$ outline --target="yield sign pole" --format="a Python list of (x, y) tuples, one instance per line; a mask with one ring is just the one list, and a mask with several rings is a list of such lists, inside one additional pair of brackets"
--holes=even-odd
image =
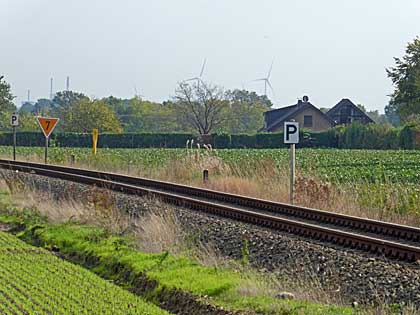
[(59, 120), (58, 118), (57, 118), (37, 117), (38, 122), (44, 134), (45, 138), (45, 157), (44, 155), (45, 160), (45, 164), (47, 164), (48, 148), (48, 143), (49, 137), (56, 125)]

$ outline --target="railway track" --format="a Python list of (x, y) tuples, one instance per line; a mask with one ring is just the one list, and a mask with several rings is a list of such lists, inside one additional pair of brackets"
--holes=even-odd
[(395, 259), (413, 262), (420, 260), (420, 229), (418, 228), (340, 214), (254, 198), (156, 180), (134, 177), (111, 173), (53, 165), (49, 165), (0, 159), (0, 168), (24, 172), (96, 186), (136, 195), (153, 195), (168, 203), (233, 219), (318, 240), (373, 253)]

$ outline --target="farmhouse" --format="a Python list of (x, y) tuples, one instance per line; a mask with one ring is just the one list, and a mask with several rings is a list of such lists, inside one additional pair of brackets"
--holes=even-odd
[(282, 131), (283, 129), (284, 122), (292, 120), (292, 119), (299, 123), (300, 127), (316, 131), (320, 131), (328, 129), (335, 125), (334, 121), (309, 102), (309, 98), (305, 95), (302, 100), (298, 100), (297, 104), (281, 108), (268, 111), (264, 113), (265, 125), (261, 131), (269, 132)]
[(349, 99), (343, 99), (325, 114), (336, 123), (334, 124), (348, 124), (357, 121), (363, 124), (374, 123), (374, 121), (359, 108)]

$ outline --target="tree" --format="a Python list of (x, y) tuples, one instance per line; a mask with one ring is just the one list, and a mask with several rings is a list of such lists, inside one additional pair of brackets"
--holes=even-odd
[(136, 96), (135, 98), (131, 99), (128, 106), (126, 122), (124, 129), (128, 132), (169, 132), (180, 131), (176, 122), (177, 118), (175, 113), (174, 106), (163, 105), (158, 103), (143, 100)]
[(397, 109), (395, 105), (394, 104), (390, 104), (386, 106), (385, 107), (385, 115), (387, 119), (392, 125), (396, 126), (400, 126), (401, 124), (401, 120), (398, 114), (397, 113)]
[(90, 100), (86, 98), (83, 98), (73, 104), (65, 111), (65, 115), (61, 122), (63, 130), (67, 132), (91, 132), (93, 128), (97, 128), (102, 132), (111, 132), (120, 133), (122, 130), (120, 123), (114, 111), (111, 110), (103, 101), (97, 100)]
[(377, 124), (389, 124), (389, 122), (387, 116), (383, 114), (380, 114), (378, 110), (368, 111), (367, 110), (365, 106), (361, 104), (357, 104), (357, 107), (361, 110), (368, 116)]
[(103, 98), (102, 101), (106, 103), (118, 116), (123, 116), (127, 115), (128, 110), (131, 99), (123, 99), (112, 96), (108, 96), (110, 97)]
[(366, 114), (367, 112), (366, 107), (362, 104), (357, 104), (356, 106), (363, 112)]
[(31, 102), (24, 102), (20, 108), (19, 109), (19, 113), (29, 113), (43, 116), (48, 114), (52, 107), (52, 101), (48, 99), (37, 99), (39, 100), (35, 103)]
[(384, 114), (379, 113), (379, 111), (378, 110), (374, 110), (372, 111), (368, 111), (366, 114), (377, 124), (385, 125), (389, 125), (390, 123), (387, 116)]
[(7, 112), (11, 112), (15, 110), (16, 110), (16, 108), (13, 102), (14, 97), (11, 92), (11, 88), (9, 84), (4, 80), (4, 76), (0, 76), (0, 110), (2, 113)]
[(34, 104), (31, 102), (30, 102), (27, 101), (23, 103), (19, 109), (19, 113), (32, 113), (34, 110)]
[(418, 37), (414, 39), (414, 41), (408, 44), (405, 52), (406, 54), (401, 58), (394, 58), (396, 65), (387, 69), (387, 74), (391, 79), (395, 87), (389, 104), (385, 110), (389, 116), (396, 114), (399, 116), (402, 122), (406, 122), (409, 120), (409, 116), (415, 114), (420, 114), (420, 38)]
[(52, 110), (53, 106), (53, 101), (52, 101), (48, 99), (38, 99), (38, 100), (34, 105), (34, 109), (32, 113), (43, 116), (44, 115), (46, 115)]
[(62, 92), (57, 92), (52, 101), (51, 108), (53, 113), (58, 116), (61, 117), (65, 116), (65, 113), (67, 109), (68, 109), (74, 104), (82, 100), (90, 100), (87, 96), (82, 93), (71, 91), (60, 91)]
[(181, 82), (176, 90), (176, 108), (185, 120), (186, 125), (187, 124), (201, 135), (210, 134), (220, 126), (222, 125), (226, 118), (223, 114), (229, 103), (224, 92), (220, 87), (210, 85), (201, 81), (198, 83), (194, 83), (190, 84)]
[(11, 92), (11, 88), (9, 84), (5, 81), (3, 76), (0, 76), (0, 130), (10, 130), (10, 116), (12, 112), (16, 110), (16, 108), (13, 102), (14, 97)]
[(246, 133), (250, 133), (250, 134), (258, 132), (264, 125), (264, 117), (263, 113), (268, 110), (269, 110), (272, 105), (271, 101), (265, 95), (261, 96), (256, 94), (255, 92), (251, 92), (244, 90), (236, 90), (230, 91), (229, 89), (226, 93), (226, 97), (229, 102), (229, 106), (225, 110), (224, 114), (227, 118), (217, 131), (220, 131), (232, 134)]
[(225, 121), (222, 127), (220, 127), (221, 131), (231, 134), (239, 134), (243, 133), (254, 134), (258, 132), (264, 125), (264, 117), (263, 113), (269, 109), (263, 104), (259, 102), (254, 104), (246, 102), (233, 102), (225, 111), (227, 119)]
[(39, 127), (37, 120), (34, 114), (25, 112), (19, 114), (19, 125), (18, 130), (21, 131), (38, 131), (40, 130)]
[(270, 99), (265, 95), (259, 95), (254, 92), (246, 91), (248, 90), (242, 90), (236, 89), (232, 91), (230, 90), (229, 89), (226, 93), (228, 98), (231, 102), (245, 102), (249, 104), (255, 104), (260, 103), (264, 105), (268, 108), (271, 108), (273, 104), (272, 103)]

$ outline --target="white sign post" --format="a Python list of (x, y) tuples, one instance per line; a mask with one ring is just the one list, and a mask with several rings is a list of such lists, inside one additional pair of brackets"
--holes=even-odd
[(11, 117), (11, 125), (13, 129), (13, 160), (16, 160), (16, 127), (18, 126), (19, 122), (19, 118), (18, 114), (14, 113), (13, 113)]
[(299, 126), (298, 122), (290, 121), (292, 122), (284, 122), (284, 144), (290, 144), (290, 203), (294, 205), (294, 195), (295, 173), (295, 144), (299, 143)]

